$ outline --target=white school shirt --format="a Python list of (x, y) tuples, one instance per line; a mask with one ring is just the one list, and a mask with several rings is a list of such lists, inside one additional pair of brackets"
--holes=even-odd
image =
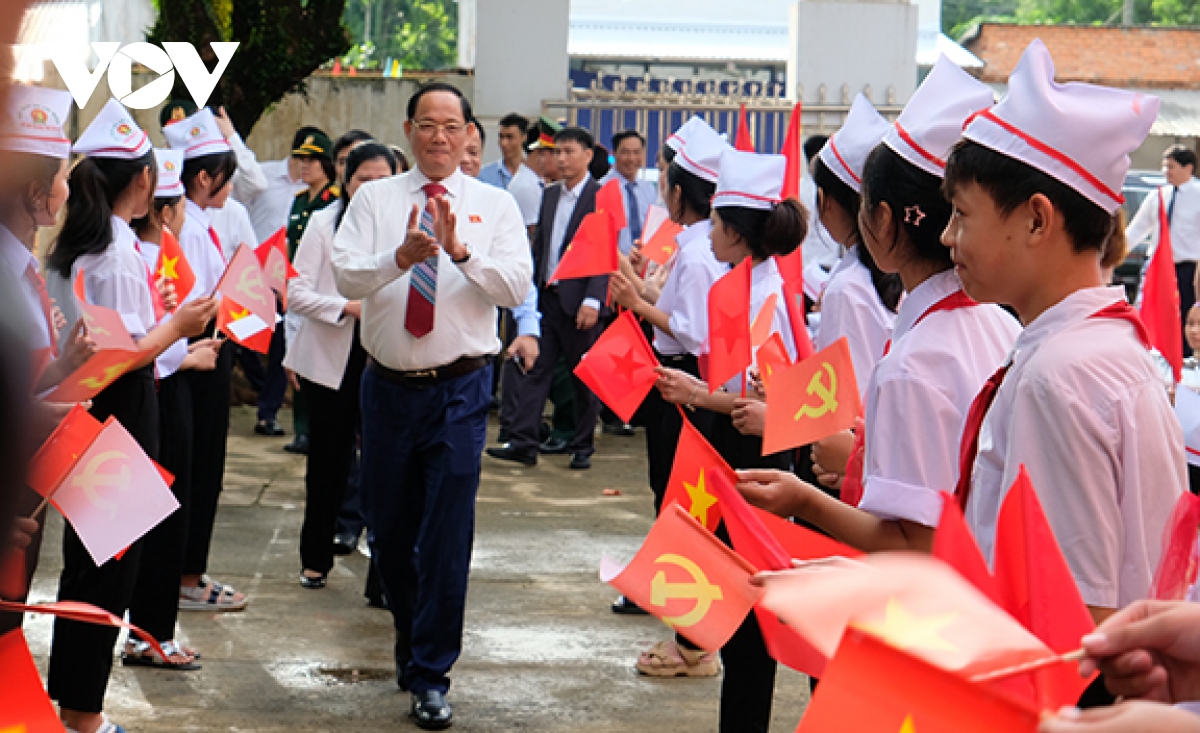
[[(22, 309), (19, 317), (24, 323), (29, 347), (33, 350), (38, 351), (50, 348), (52, 335), (43, 310), (40, 294), (28, 280), (26, 274), (27, 269), (32, 266), (35, 272), (38, 268), (38, 262), (31, 252), (4, 226), (0, 224), (0, 266), (8, 272), (12, 282), (17, 283), (20, 294), (19, 301)], [(68, 326), (75, 325), (73, 320)]]
[[(74, 297), (73, 283), (80, 270), (84, 271), (85, 294), (90, 303), (115, 310), (121, 317), (127, 330), (135, 341), (141, 340), (155, 325), (156, 320), (145, 263), (135, 247), (136, 236), (127, 223), (114, 215), (111, 220), (113, 240), (101, 253), (81, 255), (73, 264), (70, 279), (65, 279), (55, 271), (47, 279), (47, 288), (69, 323), (73, 324), (83, 316)], [(64, 346), (70, 332), (66, 328), (60, 335), (60, 347)]]
[(259, 242), (246, 207), (232, 198), (228, 198), (223, 208), (209, 208), (205, 210), (211, 224), (218, 234), (225, 260), (231, 260), (240, 244), (245, 244), (252, 249), (258, 248)]
[(717, 261), (713, 254), (709, 237), (712, 226), (711, 220), (703, 219), (687, 227), (675, 237), (678, 247), (674, 263), (663, 286), (656, 306), (668, 315), (670, 328), (675, 337), (655, 328), (654, 348), (661, 354), (673, 356), (685, 354), (699, 355), (704, 351), (708, 336), (707, 317), (707, 296), (713, 284), (728, 271), (727, 266)]
[(338, 293), (330, 258), (337, 216), (341, 206), (340, 201), (313, 213), (296, 250), (294, 265), (298, 275), (288, 282), (289, 319), (296, 322), (296, 333), (288, 339), (288, 347), (283, 364), (307, 379), (333, 390), (340, 388), (353, 343), (354, 318), (341, 316), (348, 300)]
[(1164, 207), (1170, 207), (1174, 197), (1174, 205), (1170, 210), (1170, 229), (1173, 258), (1175, 262), (1194, 262), (1200, 260), (1200, 181), (1192, 177), (1174, 193), (1170, 185), (1158, 188), (1146, 197), (1126, 229), (1127, 240), (1131, 248), (1149, 237), (1148, 256), (1152, 255), (1158, 241), (1159, 227), (1159, 198), (1163, 197)]
[[(769, 257), (753, 267), (752, 272), (751, 297), (751, 324), (755, 321), (770, 295), (776, 294), (775, 311), (770, 333), (778, 332), (782, 337), (790, 359), (796, 359), (796, 351), (787, 311), (786, 297), (783, 291), (783, 281), (773, 257)], [(745, 374), (733, 377), (723, 385), (728, 392), (740, 394)]]
[(302, 191), (307, 189), (307, 185), (301, 181), (292, 180), (288, 175), (288, 159), (262, 162), (259, 166), (265, 179), (266, 187), (260, 188), (246, 185), (246, 181), (240, 178), (241, 166), (239, 162), (239, 171), (234, 175), (232, 196), (245, 206), (249, 214), (256, 237), (256, 243), (261, 243), (277, 232), (282, 226), (286, 228), (295, 196)]
[(960, 441), (969, 408), (986, 381), (1002, 365), (1021, 330), (1019, 322), (996, 304), (983, 304), (923, 314), (942, 300), (961, 290), (961, 284), (953, 269), (932, 276), (908, 294), (899, 307), (889, 353), (877, 363), (869, 381), (866, 402), (863, 495), (858, 507), (883, 519), (903, 519), (931, 527), (937, 526), (943, 506), (941, 492), (953, 493), (958, 477)]
[(196, 283), (187, 297), (188, 301), (212, 295), (215, 288), (226, 266), (222, 247), (220, 252), (210, 237), (208, 230), (210, 223), (208, 214), (191, 200), (187, 198), (185, 222), (178, 235), (179, 244), (196, 277)]
[(411, 209), (427, 202), (421, 186), (431, 182), (417, 167), (407, 173), (364, 184), (355, 194), (332, 246), (332, 265), (340, 294), (351, 300), (362, 300), (361, 340), (366, 351), (385, 367), (396, 370), (425, 370), (449, 364), (462, 357), (496, 355), (502, 347), (496, 330), (497, 307), (515, 307), (525, 300), (533, 274), (528, 236), (515, 201), (509, 193), (467, 177), (457, 170), (441, 182), (456, 216), (458, 237), (472, 251), (469, 260), (457, 266), (442, 249), (439, 256), (434, 329), (423, 338), (415, 338), (403, 327), (411, 275), (395, 262), (395, 251), (403, 242)]
[(998, 510), (1023, 463), (1086, 604), (1115, 609), (1147, 596), (1159, 558), (1163, 534), (1175, 503), (1187, 486), (1183, 435), (1156, 369), (1129, 322), (1110, 318), (1091, 318), (1094, 313), (1126, 297), (1120, 287), (1078, 290), (1028, 324), (1011, 351), (1011, 366), (981, 426), (966, 519), (986, 559), (992, 563)]
[[(187, 338), (182, 338), (169, 345), (155, 360), (155, 373), (157, 378), (165, 379), (178, 371), (189, 352)], [(138, 239), (138, 250), (143, 260), (153, 273), (155, 271), (160, 249), (159, 245)], [(167, 312), (159, 323), (164, 323), (170, 319), (171, 314)]]
[(897, 315), (883, 305), (872, 282), (870, 272), (858, 258), (858, 244), (848, 249), (831, 275), (821, 301), (820, 319), (814, 346), (819, 351), (827, 348), (843, 336), (847, 338), (859, 391), (865, 402), (867, 385), (875, 365), (883, 355), (886, 344), (891, 337)]

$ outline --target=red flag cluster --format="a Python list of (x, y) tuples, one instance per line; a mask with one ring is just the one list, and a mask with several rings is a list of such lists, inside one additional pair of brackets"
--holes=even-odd
[[(259, 260), (277, 263), (279, 258), (271, 253), (278, 252), (278, 232), (259, 248), (271, 246), (257, 257), (246, 244), (240, 244), (214, 290), (221, 295), (216, 327), (237, 343), (260, 353), (268, 353), (272, 333), (276, 323), (276, 305), (272, 290), (273, 282), (264, 272)], [(282, 289), (286, 292), (286, 279), (294, 270), (290, 270), (284, 274)]]

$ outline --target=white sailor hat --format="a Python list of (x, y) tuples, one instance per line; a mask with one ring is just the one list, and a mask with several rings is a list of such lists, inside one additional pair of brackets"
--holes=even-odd
[(185, 195), (185, 189), (181, 181), (184, 159), (183, 152), (178, 150), (156, 148), (155, 153), (158, 169), (157, 183), (154, 198), (172, 198)]
[(679, 148), (673, 162), (681, 168), (706, 181), (713, 183), (718, 182), (720, 165), (723, 153), (731, 147), (710, 127), (705, 123), (693, 127), (687, 137), (687, 142)]
[(820, 159), (835, 175), (857, 193), (861, 193), (861, 178), (867, 156), (880, 142), (891, 126), (860, 92), (855, 98), (843, 126), (833, 134), (819, 152)]
[(769, 210), (780, 201), (787, 163), (786, 157), (781, 155), (752, 153), (727, 148), (722, 155), (716, 190), (711, 205), (717, 208), (734, 206), (747, 208)]
[(115, 99), (110, 99), (92, 122), (75, 143), (73, 148), (74, 152), (93, 158), (112, 158), (134, 160), (141, 158), (152, 150), (152, 145), (146, 133), (138, 126), (124, 106)]
[(1043, 172), (1071, 187), (1108, 212), (1113, 213), (1124, 201), (1121, 189), (1130, 165), (1129, 154), (1141, 146), (1157, 116), (1160, 99), (1151, 95), (1083, 83), (1055, 83), (1053, 62), (1042, 40), (1036, 38), (1026, 50), (1009, 78), (1007, 94), (997, 105), (976, 115), (964, 130), (964, 137)]
[(0, 150), (33, 154), (62, 159), (70, 158), (71, 143), (64, 130), (72, 103), (72, 98), (69, 92), (28, 85), (15, 85), (10, 87), (4, 108), (0, 114)]
[(170, 125), (163, 129), (163, 134), (171, 148), (182, 151), (185, 159), (188, 159), (231, 151), (232, 147), (228, 143), (217, 125), (214, 115), (208, 108), (204, 108), (184, 120)]
[(886, 145), (911, 164), (939, 178), (944, 177), (945, 159), (951, 148), (962, 136), (963, 126), (971, 116), (992, 106), (995, 98), (990, 88), (941, 55), (932, 70), (914, 94), (883, 140)]
[(711, 129), (707, 122), (700, 117), (694, 115), (689, 119), (671, 135), (666, 139), (665, 144), (677, 152), (684, 146), (693, 132), (699, 127), (707, 127)]

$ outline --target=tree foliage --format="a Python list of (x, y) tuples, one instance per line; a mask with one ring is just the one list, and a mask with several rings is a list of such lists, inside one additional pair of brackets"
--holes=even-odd
[[(943, 31), (952, 37), (959, 37), (974, 24), (983, 21), (995, 21), (1025, 23), (1098, 25), (1119, 25), (1122, 20), (1123, 0), (944, 0), (942, 16)], [(1171, 26), (1200, 24), (1200, 0), (1134, 0), (1134, 24)]]
[[(304, 80), (326, 60), (345, 53), (351, 43), (341, 20), (346, 0), (157, 0), (158, 18), (147, 37), (151, 42), (186, 41), (194, 45), (211, 71), (217, 62), (208, 43), (215, 41), (238, 41), (240, 45), (209, 101), (211, 106), (223, 105), (239, 130), (248, 133), (263, 113), (290, 91), (304, 91)], [(177, 78), (174, 97), (188, 99), (187, 91)]]
[[(344, 21), (360, 51), (354, 59), (346, 58), (345, 63), (355, 63), (361, 68), (377, 68), (387, 57), (399, 60), (404, 69), (435, 70), (453, 68), (457, 60), (457, 3), (452, 0), (346, 0)], [(372, 44), (372, 51), (364, 58), (361, 51), (368, 44)]]

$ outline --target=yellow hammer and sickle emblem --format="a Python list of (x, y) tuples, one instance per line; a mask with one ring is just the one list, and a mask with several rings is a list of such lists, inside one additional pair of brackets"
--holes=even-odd
[(91, 389), (102, 389), (106, 387), (124, 372), (128, 367), (134, 363), (132, 359), (105, 368), (103, 377), (99, 378), (89, 376), (80, 380), (81, 385)]
[(272, 272), (272, 278), (278, 281), (286, 281), (286, 271), (284, 263), (280, 260), (276, 260)]
[(268, 303), (264, 290), (265, 287), (262, 281), (260, 269), (251, 267), (243, 270), (239, 279), (237, 286), (238, 291), (261, 303)]
[(84, 317), (85, 326), (89, 332), (95, 335), (100, 335), (111, 336), (111, 333), (107, 330), (98, 326), (94, 318), (85, 312)]
[[(794, 417), (795, 422), (802, 417), (819, 418), (830, 412), (835, 412), (838, 408), (837, 391), (838, 381), (836, 372), (828, 362), (823, 362), (821, 366), (824, 371), (817, 371), (813, 376), (806, 390), (806, 394), (820, 397), (822, 401), (820, 405), (815, 407), (807, 404), (801, 406)], [(822, 377), (823, 372), (829, 376), (829, 386), (827, 387)]]
[(720, 586), (711, 584), (702, 570), (692, 560), (676, 554), (668, 553), (658, 557), (654, 563), (667, 563), (684, 569), (692, 577), (692, 582), (684, 583), (672, 583), (668, 582), (664, 571), (659, 571), (651, 582), (651, 604), (662, 607), (671, 599), (688, 599), (697, 601), (691, 611), (681, 616), (663, 617), (663, 621), (673, 627), (686, 627), (695, 625), (705, 617), (714, 601), (724, 599)]
[(127, 458), (126, 454), (120, 451), (112, 450), (102, 452), (91, 459), (80, 475), (74, 477), (72, 481), (73, 485), (81, 487), (88, 499), (97, 507), (108, 510), (111, 518), (116, 518), (118, 504), (103, 498), (95, 489), (102, 487), (116, 487), (121, 494), (128, 490), (131, 479), (130, 467), (122, 463), (117, 474), (99, 473), (100, 469), (110, 460), (123, 460)]

